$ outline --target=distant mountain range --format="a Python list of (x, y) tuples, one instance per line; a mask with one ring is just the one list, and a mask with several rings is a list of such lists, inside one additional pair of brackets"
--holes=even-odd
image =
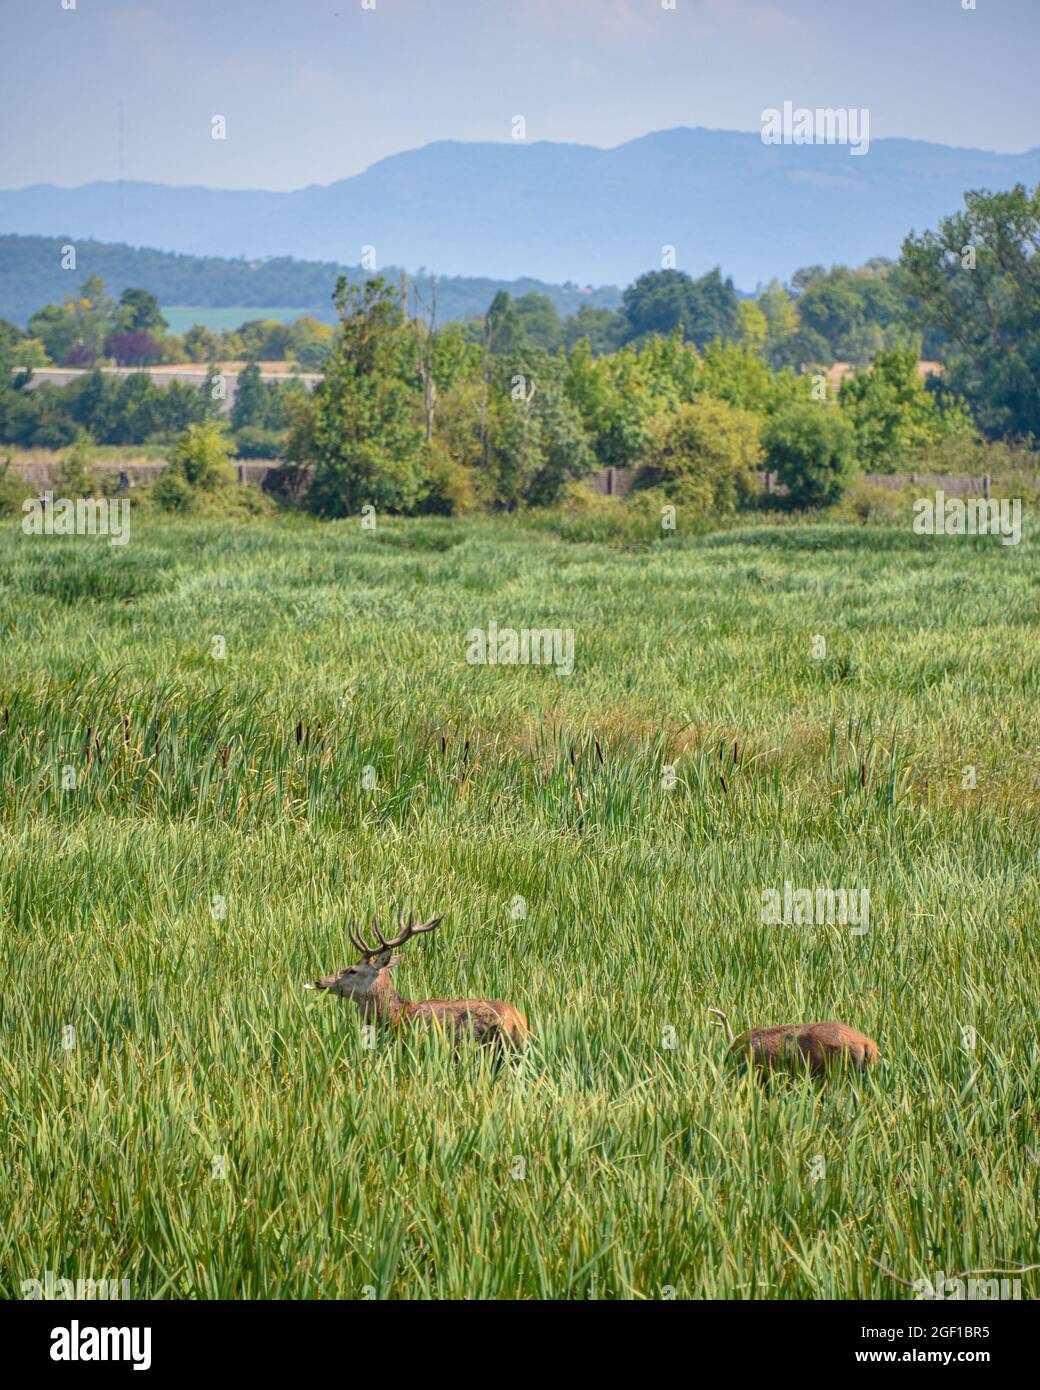
[[(197, 321), (216, 327), (238, 327), (242, 322), (271, 314), (281, 318), (309, 314), (331, 324), (337, 320), (331, 297), (339, 273), (360, 281), (366, 274), (361, 267), (283, 258), (249, 261), (185, 255), (75, 237), (76, 269), (62, 269), (61, 248), (74, 233), (56, 236), (0, 235), (0, 317), (25, 327), (32, 312), (48, 303), (61, 303), (90, 275), (99, 275), (114, 299), (127, 287), (144, 287), (157, 296), (164, 309), (189, 305), (193, 312), (170, 314), (171, 327), (178, 332)], [(483, 315), (499, 289), (518, 297), (533, 291), (550, 298), (561, 315), (574, 314), (583, 303), (598, 308), (615, 308), (622, 302), (619, 288), (611, 286), (594, 289), (552, 284), (526, 277), (509, 281), (475, 277), (437, 277), (437, 321), (443, 322)], [(401, 271), (386, 266), (383, 273), (396, 285)], [(421, 292), (428, 301), (430, 288), (424, 279)], [(218, 312), (234, 308), (235, 315)]]
[(717, 264), (744, 290), (808, 264), (859, 264), (877, 255), (894, 256), (909, 230), (921, 231), (960, 207), (965, 190), (1040, 183), (1040, 150), (1008, 155), (899, 139), (874, 140), (860, 158), (842, 145), (768, 145), (755, 133), (680, 128), (647, 135), (610, 149), (570, 144), (437, 142), (381, 160), (357, 176), (292, 192), (234, 191), (144, 183), (93, 183), (69, 190), (45, 184), (0, 192), (0, 232), (96, 239), (198, 255), (254, 258), (280, 256), (356, 265), (371, 245), (379, 265), (427, 266), (441, 274), (512, 280), (522, 275), (553, 282), (627, 284), (643, 271), (660, 266), (662, 246), (675, 246), (678, 267), (697, 276)]

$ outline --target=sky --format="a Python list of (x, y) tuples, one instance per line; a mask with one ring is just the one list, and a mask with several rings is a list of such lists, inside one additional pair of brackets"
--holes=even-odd
[[(438, 139), (509, 141), (515, 116), (524, 116), (527, 139), (612, 146), (654, 130), (688, 125), (759, 132), (762, 110), (783, 105), (869, 108), (871, 141), (895, 136), (1013, 153), (1040, 146), (1036, 67), (1040, 46), (1040, 0), (970, 0), (0, 0), (0, 188), (47, 182), (68, 186), (121, 178), (228, 188), (291, 189), (353, 175), (382, 158)], [(227, 139), (212, 139), (213, 117), (225, 117)]]

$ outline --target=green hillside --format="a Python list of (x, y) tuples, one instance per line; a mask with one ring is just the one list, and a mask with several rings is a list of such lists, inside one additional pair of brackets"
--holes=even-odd
[[(30, 315), (44, 303), (61, 303), (87, 276), (98, 275), (116, 297), (129, 287), (146, 287), (163, 305), (194, 306), (230, 312), (228, 320), (203, 319), (195, 307), (189, 323), (202, 322), (211, 327), (236, 327), (245, 319), (311, 314), (333, 324), (331, 297), (337, 276), (342, 273), (358, 280), (368, 275), (361, 267), (281, 257), (250, 261), (186, 255), (56, 234), (52, 236), (0, 235), (0, 316), (24, 327)], [(530, 278), (508, 281), (479, 277), (437, 277), (438, 317), (443, 321), (483, 315), (498, 291), (507, 290), (516, 297), (536, 290), (551, 299), (560, 314), (575, 314), (582, 305), (614, 308), (620, 304), (620, 291), (612, 286), (591, 289), (570, 285), (554, 285)], [(63, 247), (75, 244), (75, 270), (62, 269)], [(394, 284), (400, 279), (401, 269), (386, 265), (379, 272)], [(272, 310), (269, 306), (305, 306)]]

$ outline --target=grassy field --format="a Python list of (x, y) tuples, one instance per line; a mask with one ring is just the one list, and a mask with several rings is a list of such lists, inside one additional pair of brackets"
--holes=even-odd
[[(18, 1298), (28, 1278), (126, 1278), (135, 1297), (910, 1297), (906, 1281), (1040, 1260), (1040, 1056), (1037, 1045), (1040, 693), (1035, 542), (915, 537), (908, 528), (759, 524), (715, 535), (621, 546), (570, 539), (505, 520), (381, 522), (377, 529), (282, 519), (245, 525), (141, 522), (123, 549), (93, 538), (24, 537), (13, 519), (0, 531), (0, 1293)], [(348, 922), (404, 903), (447, 914), (439, 933), (409, 946), (396, 983), (408, 998), (478, 994), (516, 1002), (537, 1038), (523, 1065), (497, 1073), (481, 1055), (454, 1060), (435, 1038), (367, 1041), (353, 1007), (302, 987), (349, 960)], [(759, 1085), (729, 1072), (707, 1008), (724, 1007), (738, 1026), (838, 1017), (876, 1038), (883, 1058), (873, 1075)], [(574, 671), (466, 664), (467, 630), (489, 624), (574, 630)], [(763, 924), (762, 893), (785, 884), (869, 889), (870, 927)]]

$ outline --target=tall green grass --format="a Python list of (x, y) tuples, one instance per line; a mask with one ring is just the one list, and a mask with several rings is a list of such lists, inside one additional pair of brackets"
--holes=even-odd
[[(249, 525), (139, 524), (126, 547), (0, 532), (0, 1293), (19, 1298), (23, 1279), (127, 1277), (139, 1297), (887, 1297), (907, 1294), (877, 1264), (907, 1279), (1037, 1262), (1040, 1072), (1036, 1041), (1040, 732), (1036, 566), (1031, 547), (842, 526), (755, 526), (693, 539), (575, 542), (508, 520), (380, 522), (375, 533), (289, 518)], [(479, 995), (512, 1000), (529, 1015), (536, 1041), (520, 1066), (497, 1072), (484, 1055), (451, 1056), (435, 1038), (368, 1040), (351, 1008), (302, 987), (350, 958), (348, 921), (402, 904), (447, 914), (439, 933), (408, 948), (397, 985), (408, 997)], [(723, 1006), (738, 1026), (839, 1017), (875, 1037), (883, 1059), (873, 1075), (760, 1086), (728, 1071), (707, 1008)], [(466, 665), (466, 632), (489, 623), (575, 630), (575, 671)], [(762, 891), (784, 885), (868, 888), (871, 928), (763, 925)]]

